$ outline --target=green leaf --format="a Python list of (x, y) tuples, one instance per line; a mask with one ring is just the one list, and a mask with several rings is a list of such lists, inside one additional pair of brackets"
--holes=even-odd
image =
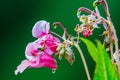
[(97, 54), (98, 52), (96, 46), (90, 41), (84, 38), (81, 38), (82, 41), (86, 44), (88, 51), (90, 54), (92, 58), (96, 63), (97, 61), (98, 55)]
[(100, 41), (97, 41), (97, 47), (90, 41), (87, 39), (81, 38), (81, 39), (86, 45), (90, 55), (91, 55), (92, 58), (96, 63), (95, 71), (93, 80), (120, 80), (118, 74), (116, 67), (116, 65), (113, 65), (111, 61), (110, 57), (104, 48)]
[(117, 70), (115, 65), (113, 65), (110, 58), (108, 54), (101, 43), (98, 41), (97, 40), (97, 44), (98, 54), (99, 58), (96, 64), (95, 74), (94, 75), (94, 79), (92, 80), (120, 80), (118, 76)]

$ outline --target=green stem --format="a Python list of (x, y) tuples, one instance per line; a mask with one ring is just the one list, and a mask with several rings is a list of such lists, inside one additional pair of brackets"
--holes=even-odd
[(88, 80), (91, 80), (88, 68), (84, 57), (81, 49), (78, 44), (78, 43), (75, 42), (74, 45), (76, 47), (79, 52), (84, 66), (85, 70)]

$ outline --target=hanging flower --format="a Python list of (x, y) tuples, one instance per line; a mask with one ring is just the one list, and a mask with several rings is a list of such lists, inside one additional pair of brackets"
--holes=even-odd
[(39, 68), (40, 67), (48, 67), (46, 68), (56, 69), (57, 67), (56, 61), (55, 60), (52, 56), (51, 53), (52, 55), (52, 51), (47, 47), (49, 46), (45, 47), (44, 46), (43, 42), (38, 43), (34, 42), (32, 42), (28, 44), (26, 48), (25, 55), (27, 59), (22, 61), (22, 63), (18, 66), (16, 71), (15, 72), (16, 76), (18, 72), (22, 73), (27, 67)]
[(61, 42), (60, 41), (59, 39), (55, 37), (50, 34), (49, 33), (49, 29), (46, 29), (47, 27), (49, 28), (49, 26), (47, 22), (45, 21), (41, 21), (37, 22), (33, 28), (33, 36), (39, 39), (37, 39), (37, 40), (28, 44), (25, 51), (25, 55), (27, 59), (23, 60), (20, 65), (19, 65), (15, 71), (16, 76), (19, 72), (21, 73), (27, 68), (29, 67), (34, 68), (45, 67), (50, 68), (55, 71), (57, 67), (57, 65), (56, 61), (52, 56), (52, 54), (57, 52), (57, 44)]

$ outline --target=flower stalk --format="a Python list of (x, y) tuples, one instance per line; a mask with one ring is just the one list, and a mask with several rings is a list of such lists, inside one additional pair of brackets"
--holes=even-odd
[(85, 70), (88, 80), (92, 80), (91, 79), (87, 65), (86, 61), (84, 57), (81, 49), (78, 44), (78, 43), (75, 42), (74, 45), (77, 49), (79, 53), (83, 63)]

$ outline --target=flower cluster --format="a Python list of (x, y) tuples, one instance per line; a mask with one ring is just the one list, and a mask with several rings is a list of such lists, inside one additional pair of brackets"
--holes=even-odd
[[(44, 20), (40, 20), (42, 21), (38, 21), (34, 26), (32, 30), (32, 33), (33, 37), (37, 38), (38, 39), (33, 42), (30, 42), (27, 46), (25, 51), (25, 55), (27, 59), (23, 60), (20, 65), (19, 65), (15, 71), (16, 76), (19, 72), (21, 73), (28, 67), (34, 68), (45, 67), (50, 68), (54, 71), (56, 71), (57, 67), (57, 64), (55, 58), (54, 59), (52, 55), (54, 55), (52, 54), (59, 55), (59, 59), (61, 54), (62, 55), (64, 53), (66, 53), (66, 57), (65, 58), (72, 64), (74, 59), (73, 58), (74, 55), (72, 50), (66, 41), (62, 42), (60, 42), (60, 40), (52, 35), (50, 32), (50, 26), (48, 22)], [(64, 45), (65, 47), (63, 48), (62, 46)]]
[(78, 12), (78, 17), (80, 21), (82, 24), (81, 25), (77, 24), (75, 28), (75, 31), (79, 32), (77, 33), (81, 33), (84, 35), (82, 36), (89, 37), (91, 34), (92, 36), (93, 31), (95, 28), (99, 28), (97, 24), (101, 23), (99, 22), (101, 21), (97, 19), (96, 16), (91, 14), (92, 15), (82, 15), (80, 16)]

